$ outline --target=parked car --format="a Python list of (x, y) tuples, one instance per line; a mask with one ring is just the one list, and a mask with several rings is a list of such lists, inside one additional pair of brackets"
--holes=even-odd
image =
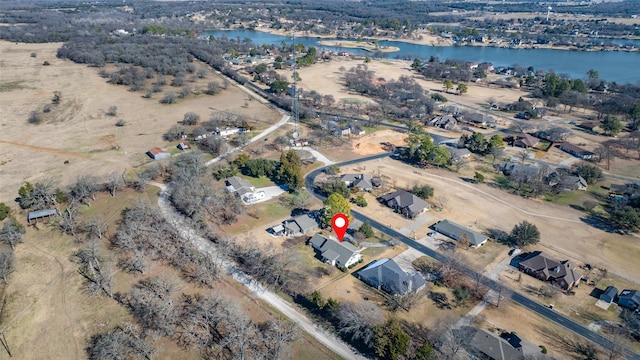
[(518, 248), (514, 248), (509, 251), (509, 255), (512, 256), (514, 256), (519, 254), (523, 251), (522, 250)]
[(430, 237), (435, 237), (437, 233), (435, 232), (429, 232), (427, 235)]

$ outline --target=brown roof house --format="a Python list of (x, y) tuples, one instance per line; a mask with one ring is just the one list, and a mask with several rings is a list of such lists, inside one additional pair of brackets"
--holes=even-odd
[(552, 284), (559, 287), (564, 290), (570, 289), (578, 283), (582, 276), (571, 264), (569, 260), (559, 261), (552, 258), (540, 251), (535, 251), (519, 263), (519, 270), (544, 281), (548, 281)]
[(574, 156), (584, 160), (590, 160), (595, 158), (596, 156), (594, 153), (577, 146), (566, 142), (559, 145), (558, 146), (559, 149), (568, 153)]
[(516, 146), (524, 148), (533, 148), (537, 146), (539, 142), (539, 139), (529, 134), (525, 133), (520, 133), (517, 137), (514, 143), (514, 146)]
[(414, 218), (423, 212), (429, 209), (429, 203), (409, 192), (404, 190), (399, 190), (382, 196), (378, 199), (387, 206), (393, 208), (396, 212), (400, 213), (409, 218)]

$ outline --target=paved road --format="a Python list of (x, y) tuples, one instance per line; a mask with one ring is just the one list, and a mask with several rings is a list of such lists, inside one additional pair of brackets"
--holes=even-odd
[[(517, 292), (506, 288), (499, 282), (489, 278), (462, 264), (459, 264), (461, 270), (474, 279), (480, 276), (480, 282), (485, 286), (499, 293), (502, 297), (509, 298), (514, 302), (521, 305), (580, 336), (606, 348), (611, 346), (612, 342), (606, 337), (590, 330), (586, 327), (563, 315), (547, 307), (536, 302)], [(371, 218), (355, 210), (351, 210), (352, 214), (354, 218), (363, 222), (369, 222), (373, 228), (403, 243), (440, 262), (445, 262), (451, 260), (448, 256), (435, 251), (420, 243), (408, 237), (396, 230)], [(306, 176), (305, 181), (306, 188), (312, 195), (321, 200), (327, 199), (326, 197), (319, 193), (313, 185), (315, 177), (323, 171), (323, 167), (313, 171)], [(390, 155), (390, 153), (369, 156), (336, 164), (339, 166), (346, 166), (375, 159), (382, 158)], [(624, 355), (626, 359), (636, 360), (640, 360), (640, 355), (629, 349), (625, 349)]]

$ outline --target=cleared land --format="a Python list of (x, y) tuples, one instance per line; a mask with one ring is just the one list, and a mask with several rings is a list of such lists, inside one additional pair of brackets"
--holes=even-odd
[[(10, 202), (15, 198), (17, 189), (25, 181), (38, 181), (50, 179), (62, 185), (68, 184), (80, 175), (102, 175), (135, 167), (150, 161), (145, 152), (155, 146), (175, 147), (176, 142), (169, 143), (162, 140), (162, 134), (178, 121), (182, 120), (186, 112), (196, 112), (204, 122), (211, 112), (228, 111), (244, 115), (260, 130), (281, 119), (281, 114), (257, 101), (248, 101), (246, 93), (234, 86), (214, 96), (192, 94), (174, 104), (164, 106), (158, 102), (164, 92), (181, 90), (167, 85), (150, 99), (143, 99), (144, 92), (130, 92), (127, 87), (108, 84), (98, 73), (99, 69), (56, 58), (55, 53), (62, 44), (19, 44), (0, 42), (0, 144), (0, 201)], [(27, 119), (32, 111), (42, 111), (45, 105), (51, 106), (51, 112), (43, 114), (44, 122), (38, 125), (27, 124)], [(210, 71), (205, 78), (189, 84), (193, 87), (205, 87), (209, 81), (223, 81)], [(56, 90), (62, 92), (62, 102), (58, 105), (50, 105)], [(113, 105), (117, 106), (117, 116), (106, 116), (106, 111)], [(114, 126), (118, 119), (125, 119), (126, 125), (122, 127)], [(44, 61), (48, 61), (51, 65), (43, 66)], [(37, 57), (30, 57), (33, 51)]]

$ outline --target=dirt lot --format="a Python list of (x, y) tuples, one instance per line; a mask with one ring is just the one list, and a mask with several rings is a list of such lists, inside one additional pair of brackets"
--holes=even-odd
[[(434, 188), (434, 198), (445, 203), (443, 210), (439, 212), (429, 211), (428, 215), (434, 217), (434, 221), (445, 219), (450, 219), (480, 232), (490, 229), (499, 229), (509, 232), (516, 223), (526, 220), (536, 224), (541, 233), (541, 243), (534, 248), (553, 250), (563, 258), (608, 268), (610, 272), (623, 276), (640, 284), (640, 265), (635, 260), (640, 253), (638, 246), (633, 237), (609, 233), (586, 224), (583, 220), (584, 213), (566, 206), (557, 205), (539, 200), (526, 199), (483, 184), (470, 184), (461, 180), (458, 175), (447, 171), (431, 169), (419, 170), (395, 160), (387, 158), (358, 164), (366, 167), (366, 173), (392, 176), (396, 186), (401, 187), (412, 186), (415, 182), (426, 183)], [(345, 168), (341, 171), (348, 174), (351, 169)], [(391, 215), (390, 209), (387, 216)]]
[[(191, 95), (173, 105), (158, 104), (162, 94), (156, 94), (150, 99), (141, 98), (144, 92), (130, 92), (126, 86), (111, 85), (98, 75), (98, 69), (56, 58), (55, 53), (62, 44), (19, 44), (0, 42), (0, 139), (0, 201), (12, 201), (21, 182), (50, 179), (65, 186), (81, 174), (101, 175), (130, 168), (150, 160), (144, 153), (150, 148), (157, 146), (172, 147), (176, 144), (162, 141), (162, 134), (178, 121), (182, 120), (185, 113), (191, 111), (200, 115), (205, 121), (214, 110), (232, 111), (248, 116), (258, 128), (280, 120), (281, 114), (257, 101), (247, 101), (247, 94), (233, 86), (215, 96)], [(51, 105), (51, 113), (43, 114), (45, 122), (39, 125), (29, 125), (26, 120), (32, 111), (41, 111), (45, 105), (50, 104), (55, 91), (63, 93), (60, 105)], [(194, 87), (204, 87), (208, 81), (219, 80), (212, 71), (206, 78), (188, 84)], [(117, 106), (117, 117), (108, 116), (104, 113), (113, 105)], [(120, 117), (127, 122), (123, 127), (113, 126)], [(165, 86), (164, 91), (176, 91), (180, 89)], [(49, 66), (42, 65), (45, 60), (49, 62)], [(29, 56), (34, 51), (38, 57)]]

